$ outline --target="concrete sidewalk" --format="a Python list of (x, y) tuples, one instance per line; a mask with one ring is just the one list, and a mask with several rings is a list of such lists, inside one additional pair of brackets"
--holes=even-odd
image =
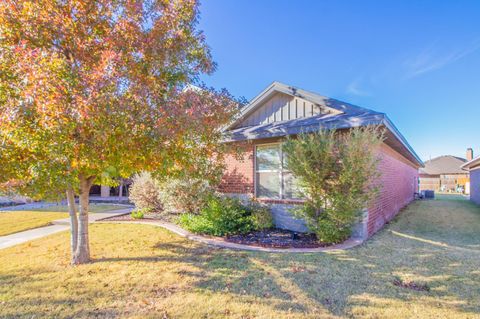
[[(132, 211), (133, 207), (129, 207), (127, 208), (121, 209), (100, 213), (90, 213), (89, 216), (89, 223), (95, 222), (95, 221), (110, 217), (112, 217), (129, 213)], [(70, 218), (64, 218), (66, 219), (61, 219), (52, 221), (52, 224), (57, 225), (65, 225), (69, 226), (70, 224)]]
[(69, 226), (65, 225), (51, 225), (25, 231), (16, 233), (10, 235), (2, 236), (0, 238), (0, 249), (7, 248), (19, 244), (32, 240), (40, 238), (59, 232), (69, 229)]
[[(0, 236), (0, 249), (6, 248), (50, 235), (59, 232), (67, 230), (70, 228), (70, 219), (68, 218), (53, 221), (51, 225), (29, 230), (16, 233), (4, 236)], [(117, 216), (123, 214), (128, 213), (134, 208), (130, 207), (128, 208), (120, 209), (102, 213), (95, 213), (89, 214), (89, 223), (109, 217)]]

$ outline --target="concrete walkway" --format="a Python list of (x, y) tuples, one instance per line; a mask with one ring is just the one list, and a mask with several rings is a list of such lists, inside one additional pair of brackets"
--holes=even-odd
[(38, 228), (16, 233), (10, 235), (2, 236), (0, 238), (0, 249), (7, 248), (19, 244), (32, 240), (40, 238), (59, 232), (69, 229), (69, 226), (63, 225), (52, 225)]
[[(114, 210), (101, 213), (90, 213), (89, 216), (89, 223), (91, 223), (99, 220), (124, 214), (129, 213), (132, 211), (133, 207), (129, 207), (121, 209), (115, 210)], [(62, 219), (51, 221), (55, 225), (65, 225), (70, 226), (70, 218), (64, 218), (66, 219)]]
[[(70, 228), (70, 219), (68, 218), (53, 221), (51, 225), (33, 229), (4, 236), (0, 236), (0, 249), (6, 248), (50, 235), (59, 232), (67, 230)], [(114, 210), (102, 213), (95, 213), (89, 214), (89, 223), (92, 223), (100, 219), (111, 217), (128, 213), (134, 208), (130, 207), (125, 209)]]

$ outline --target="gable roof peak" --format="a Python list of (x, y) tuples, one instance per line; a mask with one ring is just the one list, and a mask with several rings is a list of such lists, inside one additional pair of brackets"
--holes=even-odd
[(232, 129), (244, 119), (254, 112), (257, 108), (261, 107), (262, 103), (272, 97), (274, 94), (281, 93), (306, 100), (313, 104), (318, 106), (322, 109), (329, 113), (336, 115), (347, 114), (355, 115), (360, 113), (373, 115), (374, 114), (381, 115), (385, 115), (385, 114), (361, 107), (345, 102), (331, 98), (287, 84), (278, 81), (274, 81), (262, 91), (256, 96), (245, 106), (241, 110), (236, 119), (224, 129)]
[[(246, 106), (241, 109), (240, 113), (235, 120), (224, 128), (225, 136), (224, 142), (231, 142), (264, 138), (277, 137), (298, 134), (304, 132), (312, 132), (321, 129), (344, 129), (363, 126), (374, 125), (384, 125), (392, 135), (393, 140), (399, 141), (398, 150), (413, 162), (411, 163), (417, 163), (421, 168), (424, 165), (422, 161), (400, 132), (390, 120), (385, 113), (375, 111), (338, 100), (320, 95), (294, 86), (288, 85), (278, 81), (273, 81), (260, 93), (251, 100)], [(249, 116), (254, 113), (257, 108), (262, 106), (262, 103), (278, 92), (304, 99), (322, 109), (328, 111), (316, 115), (285, 120), (269, 122), (251, 125), (238, 126)]]

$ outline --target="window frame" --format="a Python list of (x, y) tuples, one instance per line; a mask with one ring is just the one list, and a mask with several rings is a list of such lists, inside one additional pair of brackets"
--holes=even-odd
[[(254, 163), (254, 194), (256, 198), (264, 200), (302, 200), (299, 198), (294, 198), (296, 197), (288, 198), (285, 195), (285, 182), (284, 177), (285, 173), (291, 173), (291, 171), (285, 169), (284, 163), (283, 142), (271, 142), (269, 143), (255, 144)], [(280, 163), (278, 173), (280, 183), (279, 188), (279, 197), (271, 197), (259, 196), (258, 191), (259, 173), (275, 173), (277, 170), (259, 170), (257, 164), (257, 156), (259, 147), (264, 147), (267, 146), (277, 146), (279, 150)]]

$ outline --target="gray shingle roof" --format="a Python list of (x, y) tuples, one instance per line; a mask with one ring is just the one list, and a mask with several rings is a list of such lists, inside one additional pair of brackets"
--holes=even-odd
[[(285, 136), (311, 132), (321, 129), (343, 129), (371, 125), (384, 125), (402, 145), (412, 159), (422, 166), (424, 164), (403, 136), (388, 118), (386, 114), (378, 112), (303, 90), (280, 83), (275, 82), (251, 101), (252, 102), (243, 108), (239, 117), (230, 125), (226, 128), (224, 141), (229, 142)], [(323, 107), (337, 110), (341, 112), (340, 114), (331, 113), (296, 119), (236, 128), (234, 126), (251, 113), (261, 97), (269, 91), (274, 90), (302, 98)]]
[(339, 115), (325, 114), (286, 121), (276, 122), (238, 128), (226, 132), (226, 139), (229, 141), (237, 141), (249, 139), (256, 139), (281, 136), (317, 131), (319, 128), (328, 129), (340, 129), (370, 125), (382, 124), (382, 122), (387, 116), (382, 113), (362, 111), (354, 112), (350, 111)]
[(440, 156), (425, 162), (425, 167), (420, 169), (421, 174), (437, 175), (446, 174), (465, 174), (466, 172), (460, 168), (466, 161), (466, 159), (450, 155), (443, 155), (445, 156)]

